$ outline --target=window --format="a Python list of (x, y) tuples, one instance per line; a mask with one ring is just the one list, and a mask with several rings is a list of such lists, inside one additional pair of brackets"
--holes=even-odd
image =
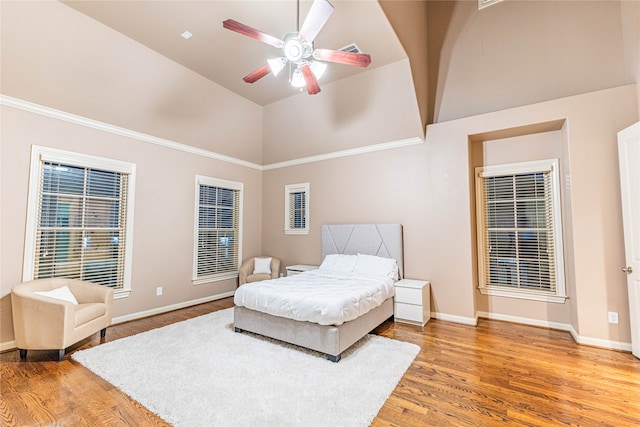
[(196, 176), (196, 203), (194, 263), (193, 280), (194, 284), (200, 284), (220, 280), (235, 278), (238, 274), (240, 255), (242, 199), (243, 183), (234, 182), (200, 176)]
[(308, 234), (309, 230), (309, 183), (285, 185), (285, 234)]
[(133, 193), (135, 177), (135, 165), (128, 163), (58, 150), (33, 146), (32, 153), (28, 213), (23, 279), (28, 280), (55, 277), (65, 277), (89, 281), (114, 288), (116, 298), (127, 296), (130, 291), (130, 268), (132, 235)]
[(476, 168), (476, 174), (479, 286), (481, 292), (486, 294), (564, 303), (565, 294), (557, 159), (535, 162)]

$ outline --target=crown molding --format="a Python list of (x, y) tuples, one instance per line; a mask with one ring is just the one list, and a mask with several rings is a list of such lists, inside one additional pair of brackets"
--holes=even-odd
[(18, 109), (110, 133), (169, 148), (261, 171), (272, 170), (310, 163), (363, 154), (415, 145), (424, 143), (424, 138), (416, 137), (376, 144), (318, 155), (269, 164), (264, 166), (189, 145), (157, 137), (136, 131), (59, 110), (9, 96), (0, 94), (0, 105)]
[(107, 123), (91, 119), (55, 109), (19, 99), (4, 95), (0, 95), (0, 105), (6, 106), (57, 119), (122, 136), (189, 153), (226, 162), (253, 169), (262, 170), (261, 165), (224, 155), (185, 144), (161, 138), (128, 129)]
[(263, 166), (263, 170), (270, 170), (294, 166), (304, 164), (345, 157), (386, 150), (421, 144), (424, 143), (424, 139), (416, 137), (406, 139), (382, 143), (344, 150), (318, 155), (274, 163)]

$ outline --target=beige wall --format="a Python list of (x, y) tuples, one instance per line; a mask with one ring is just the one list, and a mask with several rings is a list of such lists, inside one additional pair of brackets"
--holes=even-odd
[[(640, 2), (636, 0), (623, 0), (620, 3), (622, 37), (626, 69), (628, 74), (633, 81), (640, 83)], [(638, 86), (638, 102), (640, 105), (640, 84)]]
[(256, 163), (261, 163), (262, 110), (259, 106), (236, 95), (207, 79), (173, 62), (159, 54), (57, 1), (0, 1), (2, 35), (1, 88), (3, 94), (100, 121)]
[[(470, 174), (473, 175), (476, 167), (506, 164), (551, 159), (558, 159), (560, 168), (559, 173), (561, 200), (566, 200), (568, 190), (564, 184), (566, 176), (569, 180), (571, 175), (569, 170), (565, 170), (568, 162), (565, 157), (567, 141), (564, 137), (564, 133), (560, 130), (538, 132), (535, 128), (532, 132), (522, 132), (521, 136), (509, 137), (498, 139), (477, 141), (470, 144)], [(505, 318), (524, 318), (544, 321), (547, 325), (562, 324), (566, 325), (571, 323), (571, 316), (574, 299), (570, 299), (561, 304), (477, 294), (477, 311), (486, 315)], [(563, 234), (565, 256), (566, 260), (573, 260), (573, 246), (572, 236)], [(561, 207), (563, 225), (571, 227), (572, 222), (571, 205), (567, 204)], [(565, 276), (565, 280), (573, 276), (574, 264), (565, 260), (565, 269), (569, 270)], [(575, 295), (574, 283), (565, 283), (569, 295)], [(472, 231), (476, 233), (475, 223), (476, 219), (475, 212), (472, 211)], [(474, 190), (472, 187), (471, 198), (472, 206), (475, 206)], [(554, 123), (555, 127), (565, 125), (565, 121)], [(473, 250), (473, 257), (477, 260), (477, 250)]]
[[(195, 286), (191, 283), (193, 255), (195, 174), (244, 182), (243, 252), (246, 256), (260, 254), (262, 176), (260, 171), (226, 163), (168, 148), (7, 107), (2, 107), (1, 150), (1, 164), (0, 226), (1, 232), (0, 311), (0, 342), (4, 343), (13, 339), (10, 303), (11, 286), (21, 281), (25, 234), (30, 154), (32, 144), (136, 163), (136, 182), (134, 206), (132, 289), (130, 297), (116, 300), (114, 306), (114, 317), (126, 316), (232, 292), (237, 284), (235, 279)], [(163, 295), (159, 297), (155, 294), (157, 286), (163, 286)]]
[[(1, 93), (5, 95), (124, 128), (200, 149), (202, 155), (165, 147), (6, 106), (1, 107), (0, 162), (0, 221), (1, 243), (0, 288), (0, 350), (13, 340), (10, 300), (10, 288), (21, 281), (31, 145), (38, 145), (132, 162), (137, 166), (131, 296), (115, 301), (114, 316), (124, 318), (230, 293), (235, 289), (235, 279), (195, 286), (191, 283), (193, 243), (195, 174), (244, 182), (243, 256), (259, 255), (261, 249), (262, 187), (261, 156), (262, 111), (259, 107), (58, 2), (6, 2), (2, 1), (2, 70)], [(212, 159), (208, 154), (234, 156), (241, 165)], [(163, 296), (156, 297), (157, 286), (163, 286)]]
[[(486, 311), (494, 315), (550, 325), (562, 324), (581, 340), (592, 344), (619, 346), (630, 341), (629, 323), (625, 282), (618, 265), (624, 260), (618, 178), (616, 132), (637, 120), (636, 85), (631, 85), (432, 125), (428, 127), (426, 142), (421, 145), (264, 171), (263, 184), (263, 211), (271, 213), (263, 218), (263, 250), (282, 258), (285, 265), (296, 263), (319, 264), (320, 260), (320, 225), (327, 223), (401, 222), (404, 226), (406, 277), (432, 280), (432, 309), (437, 317), (449, 320), (473, 323), (477, 312)], [(471, 164), (469, 142), (484, 134), (525, 135), (550, 123), (554, 126), (552, 151), (543, 153), (559, 156), (571, 183), (567, 223), (570, 267), (568, 288), (571, 300), (565, 306), (498, 299), (481, 299), (477, 295), (474, 251), (475, 243), (470, 168)], [(310, 182), (310, 210), (311, 230), (309, 236), (288, 236), (284, 234), (284, 184)], [(541, 155), (537, 146), (524, 136), (521, 157), (532, 158)], [(607, 310), (620, 312), (620, 324), (611, 326), (607, 323)]]
[(317, 96), (292, 96), (264, 107), (263, 150), (263, 163), (270, 164), (304, 157), (416, 137), (423, 138), (423, 130), (414, 88), (409, 61), (405, 59), (331, 84), (323, 85), (322, 92)]
[[(637, 22), (628, 22), (630, 35), (635, 25), (636, 39), (628, 42), (628, 51), (623, 45), (622, 19), (630, 21), (622, 12), (620, 1), (529, 1), (507, 0), (481, 10), (477, 10), (477, 1), (428, 1), (429, 61), (430, 96), (434, 113), (434, 123), (608, 88), (637, 82), (638, 67), (626, 62), (633, 45), (638, 49)], [(638, 5), (623, 5), (631, 12)]]
[[(1, 107), (0, 241), (0, 345), (11, 339), (9, 288), (21, 278), (30, 147), (32, 143), (134, 162), (138, 167), (134, 231), (133, 292), (128, 299), (116, 301), (116, 316), (127, 316), (232, 291), (233, 281), (197, 286), (190, 284), (194, 174), (199, 174), (245, 182), (244, 257), (268, 252), (287, 263), (320, 263), (320, 224), (350, 222), (399, 222), (404, 224), (406, 276), (432, 280), (432, 311), (443, 319), (472, 323), (479, 311), (506, 317), (521, 316), (531, 321), (568, 324), (578, 338), (595, 345), (630, 341), (625, 281), (618, 273), (623, 250), (615, 132), (638, 120), (640, 86), (617, 86), (640, 80), (638, 61), (639, 2), (532, 2), (506, 1), (479, 12), (471, 2), (428, 2), (430, 100), (437, 124), (429, 126), (424, 144), (262, 171), (167, 148), (7, 107)], [(266, 165), (424, 135), (421, 117), (409, 61), (400, 61), (354, 78), (323, 86), (320, 96), (295, 96), (262, 109), (58, 2), (2, 2), (1, 94), (247, 161)], [(476, 290), (475, 241), (470, 166), (474, 159), (469, 142), (540, 133), (540, 123), (562, 123), (552, 134), (562, 141), (561, 163), (570, 176), (571, 190), (564, 193), (565, 235), (573, 245), (567, 254), (570, 301), (564, 306), (482, 298)], [(284, 236), (284, 184), (311, 183), (311, 233), (307, 236)], [(620, 325), (608, 325), (606, 311), (619, 311)], [(164, 286), (164, 296), (155, 297), (155, 286)], [(528, 143), (523, 154), (531, 157), (535, 149)], [(169, 236), (158, 239), (170, 222)], [(159, 191), (169, 191), (171, 203)]]

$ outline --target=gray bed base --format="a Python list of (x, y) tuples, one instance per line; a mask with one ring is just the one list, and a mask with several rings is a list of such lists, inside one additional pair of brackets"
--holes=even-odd
[[(327, 354), (327, 358), (333, 362), (338, 362), (344, 351), (394, 314), (394, 298), (389, 298), (378, 307), (355, 319), (338, 326), (332, 325), (325, 325), (279, 317), (237, 306), (234, 307), (234, 328), (236, 332), (248, 331)], [(402, 226), (398, 224), (347, 224), (345, 225), (322, 225), (322, 259), (328, 254), (353, 254), (362, 253), (397, 259), (401, 278), (403, 274), (403, 257)]]
[(338, 362), (343, 352), (352, 345), (393, 315), (393, 298), (389, 298), (380, 306), (355, 319), (338, 326), (332, 325), (322, 325), (275, 316), (238, 306), (234, 307), (234, 327), (236, 332), (248, 331), (320, 352), (326, 354), (328, 359), (334, 362)]

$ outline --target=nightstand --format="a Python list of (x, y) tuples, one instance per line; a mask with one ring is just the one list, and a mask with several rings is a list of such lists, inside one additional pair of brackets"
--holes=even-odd
[(395, 294), (394, 321), (423, 326), (430, 320), (430, 281), (407, 279), (403, 279), (395, 283)]
[(318, 266), (314, 265), (294, 265), (290, 266), (286, 266), (287, 276), (291, 276), (297, 274), (307, 271), (318, 269)]

